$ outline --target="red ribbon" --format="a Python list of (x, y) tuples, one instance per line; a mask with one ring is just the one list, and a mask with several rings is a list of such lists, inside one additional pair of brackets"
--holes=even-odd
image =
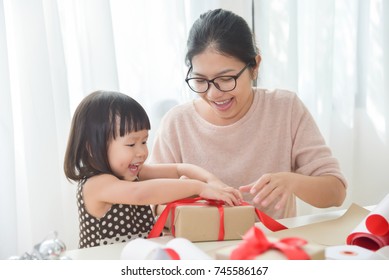
[(169, 248), (165, 248), (163, 249), (171, 259), (172, 260), (180, 260), (180, 256), (179, 255), (174, 249)]
[[(220, 218), (219, 221), (219, 230), (218, 239), (219, 241), (224, 240), (224, 210), (223, 205), (225, 204), (223, 201), (209, 200), (199, 197), (191, 198), (181, 199), (167, 204), (165, 208), (156, 222), (148, 237), (149, 238), (159, 237), (162, 232), (167, 219), (170, 212), (172, 213), (171, 220), (171, 231), (174, 236), (175, 234), (174, 222), (175, 214), (175, 208), (182, 205), (205, 206), (216, 206), (218, 209)], [(277, 231), (287, 229), (287, 227), (281, 224), (272, 218), (261, 211), (255, 207), (255, 212), (260, 221), (269, 229), (272, 231)], [(250, 206), (252, 205), (246, 202), (242, 202), (241, 205), (244, 206)], [(206, 202), (197, 202), (203, 200)]]
[[(277, 231), (287, 229), (287, 227), (278, 222), (277, 221), (258, 209), (256, 208), (255, 207), (255, 211), (259, 219), (263, 224), (265, 226), (272, 231)], [(247, 206), (251, 206), (252, 205), (246, 202), (242, 202), (241, 205)]]
[(281, 251), (287, 258), (291, 260), (308, 260), (311, 258), (309, 256), (301, 247), (307, 243), (304, 239), (298, 238), (287, 238), (281, 239), (276, 242), (270, 242), (266, 237), (264, 233), (258, 228), (254, 226), (243, 236), (243, 242), (239, 244), (237, 248), (233, 250), (230, 256), (230, 260), (250, 260), (254, 259), (259, 255), (271, 249), (275, 249)]
[[(170, 212), (171, 214), (171, 226), (170, 230), (171, 230), (173, 236), (175, 236), (175, 228), (174, 224), (175, 216), (175, 208), (182, 205), (203, 206), (217, 206), (220, 218), (219, 221), (219, 229), (218, 240), (220, 241), (224, 240), (225, 231), (224, 228), (224, 207), (223, 209), (224, 201), (209, 200), (199, 197), (195, 198), (188, 198), (175, 201), (167, 204), (165, 208), (149, 234), (148, 237), (149, 238), (159, 237), (163, 229)], [(200, 200), (204, 200), (204, 202), (197, 202)]]

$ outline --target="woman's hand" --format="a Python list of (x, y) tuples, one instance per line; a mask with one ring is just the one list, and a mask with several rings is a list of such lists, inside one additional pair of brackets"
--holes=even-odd
[(311, 176), (288, 172), (282, 172), (278, 173), (269, 173), (262, 176), (254, 183), (249, 185), (240, 187), (240, 191), (249, 193), (254, 196), (253, 203), (258, 206), (265, 207), (275, 202), (275, 209), (278, 210), (284, 208), (290, 195), (294, 194), (295, 195), (307, 203), (319, 208), (323, 208), (335, 206), (340, 206), (344, 201), (346, 194), (346, 188), (342, 181), (336, 177), (331, 175)]
[(245, 186), (239, 187), (240, 191), (249, 193), (253, 195), (253, 203), (258, 206), (262, 207), (266, 207), (276, 201), (275, 208), (277, 210), (284, 208), (290, 195), (294, 192), (294, 188), (296, 180), (298, 180), (298, 175), (294, 173), (286, 172), (282, 172), (278, 173), (271, 173), (265, 174), (258, 179), (255, 183)]

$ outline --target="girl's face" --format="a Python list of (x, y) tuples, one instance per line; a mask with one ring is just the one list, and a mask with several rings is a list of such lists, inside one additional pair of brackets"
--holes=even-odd
[(140, 130), (142, 131), (132, 132), (121, 137), (116, 137), (116, 139), (112, 139), (108, 147), (108, 160), (112, 170), (115, 175), (128, 181), (133, 181), (136, 179), (139, 172), (141, 168), (148, 156), (147, 140), (148, 138), (148, 130)]
[[(236, 87), (233, 91), (223, 92), (219, 90), (211, 83), (207, 92), (198, 95), (202, 98), (196, 101), (195, 105), (198, 112), (204, 119), (216, 125), (228, 125), (234, 123), (240, 119), (246, 114), (250, 107), (253, 99), (252, 88), (252, 68), (249, 67), (244, 70), (237, 80)], [(216, 52), (212, 48), (208, 48), (204, 52), (193, 57), (192, 62), (192, 70), (190, 77), (204, 78), (210, 80), (219, 76), (230, 75), (235, 76), (247, 65), (234, 57), (226, 56)]]

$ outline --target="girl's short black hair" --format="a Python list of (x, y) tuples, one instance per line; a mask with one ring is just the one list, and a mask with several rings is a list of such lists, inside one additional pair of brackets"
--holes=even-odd
[(244, 19), (230, 11), (219, 9), (215, 9), (202, 14), (194, 23), (190, 31), (187, 42), (187, 52), (185, 61), (188, 66), (191, 66), (193, 57), (203, 52), (209, 47), (211, 47), (222, 54), (234, 57), (240, 60), (246, 64), (250, 63), (251, 67), (256, 66), (256, 57), (259, 53), (255, 43), (255, 38), (250, 28)]
[(135, 100), (129, 96), (122, 93), (111, 91), (96, 91), (85, 97), (78, 106), (73, 117), (64, 162), (64, 171), (67, 178), (74, 181), (82, 182), (92, 176), (104, 173), (113, 174), (107, 156), (108, 145), (112, 139), (123, 136), (129, 133), (144, 130), (151, 130), (150, 122), (147, 114), (143, 107)]

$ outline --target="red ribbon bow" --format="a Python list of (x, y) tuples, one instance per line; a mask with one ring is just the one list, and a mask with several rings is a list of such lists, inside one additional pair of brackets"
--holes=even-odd
[(270, 242), (266, 237), (264, 233), (258, 228), (254, 226), (243, 236), (243, 242), (239, 244), (237, 248), (233, 250), (230, 256), (230, 260), (250, 260), (255, 259), (255, 257), (271, 249), (276, 249), (282, 252), (288, 259), (293, 260), (308, 260), (311, 258), (309, 256), (301, 247), (307, 243), (304, 239), (298, 238), (283, 238), (278, 241), (274, 242)]

